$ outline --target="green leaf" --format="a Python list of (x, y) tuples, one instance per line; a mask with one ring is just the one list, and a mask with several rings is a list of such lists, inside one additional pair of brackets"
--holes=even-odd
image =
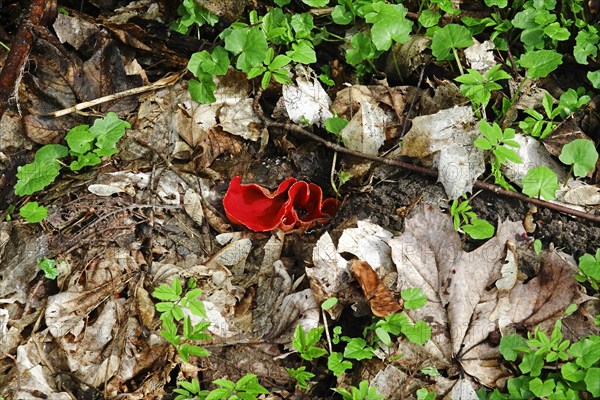
[(536, 378), (529, 382), (529, 388), (533, 394), (539, 397), (546, 397), (553, 393), (556, 385), (554, 380), (550, 379), (543, 381), (539, 378)]
[(19, 214), (28, 222), (31, 223), (35, 223), (40, 222), (46, 218), (48, 214), (48, 210), (44, 206), (40, 206), (36, 201), (30, 201), (20, 208)]
[(564, 146), (559, 157), (560, 161), (567, 165), (573, 165), (574, 174), (579, 177), (583, 177), (595, 169), (595, 165), (598, 159), (598, 152), (596, 151), (594, 143), (590, 140), (586, 139), (576, 139)]
[(308, 13), (301, 13), (292, 15), (290, 23), (295, 33), (296, 40), (305, 38), (309, 40), (311, 36), (311, 32), (314, 27), (313, 17)]
[(436, 396), (436, 392), (431, 392), (424, 388), (421, 388), (416, 391), (417, 396), (417, 400), (435, 400)]
[(188, 90), (192, 98), (199, 103), (204, 104), (212, 103), (216, 101), (214, 93), (216, 89), (216, 84), (213, 80), (212, 75), (202, 73), (198, 76), (200, 80), (190, 79), (188, 82)]
[(303, 64), (311, 64), (316, 62), (316, 54), (310, 42), (304, 40), (300, 42), (292, 44), (292, 50), (287, 51), (286, 54), (288, 56), (295, 62)]
[(584, 275), (592, 279), (597, 282), (600, 282), (600, 249), (597, 250), (595, 258), (593, 255), (587, 253), (579, 258), (579, 268)]
[(540, 356), (539, 356), (534, 353), (528, 353), (524, 355), (524, 356), (522, 361), (519, 366), (520, 371), (524, 374), (528, 374), (532, 377), (536, 377), (539, 376), (544, 365), (544, 359)]
[(161, 300), (168, 301), (179, 301), (180, 297), (171, 286), (165, 285), (161, 285), (153, 291), (152, 295), (156, 298)]
[(600, 70), (596, 70), (598, 71), (590, 71), (587, 73), (587, 77), (588, 79), (592, 84), (594, 88), (599, 89), (600, 89)]
[(404, 307), (407, 309), (417, 309), (423, 307), (427, 301), (427, 297), (424, 293), (420, 288), (409, 288), (401, 291), (401, 296), (404, 301)]
[(446, 60), (454, 58), (451, 54), (452, 49), (465, 48), (473, 44), (473, 38), (467, 28), (461, 25), (453, 24), (449, 24), (434, 33), (431, 44), (432, 54), (439, 60)]
[(527, 78), (543, 78), (555, 70), (558, 66), (562, 64), (562, 55), (556, 51), (552, 50), (538, 50), (536, 51), (530, 51), (521, 56), (519, 60), (519, 65), (527, 69)]
[(568, 362), (561, 366), (561, 376), (566, 380), (570, 382), (579, 382), (584, 380), (585, 376), (585, 371), (579, 368), (576, 364), (572, 362)]
[(529, 170), (523, 179), (523, 193), (534, 198), (541, 197), (546, 200), (552, 200), (556, 198), (556, 192), (559, 187), (557, 175), (547, 167), (541, 166)]
[(303, 0), (301, 1), (311, 7), (323, 7), (329, 4), (329, 0)]
[(521, 157), (513, 150), (506, 147), (506, 146), (501, 145), (496, 147), (493, 151), (493, 153), (497, 158), (500, 163), (503, 164), (508, 160), (514, 163), (520, 164), (522, 161)]
[(232, 394), (233, 390), (232, 388), (231, 390), (224, 388), (218, 388), (213, 390), (206, 396), (205, 400), (219, 400), (228, 399), (231, 394)]
[(187, 67), (196, 77), (203, 73), (213, 75), (225, 75), (230, 64), (228, 53), (223, 47), (217, 45), (211, 53), (205, 50), (203, 51), (194, 53), (189, 60)]
[(65, 138), (71, 152), (78, 154), (83, 154), (89, 152), (92, 148), (93, 143), (96, 138), (89, 130), (89, 127), (86, 125), (80, 125), (71, 129), (67, 134)]
[(418, 344), (422, 346), (431, 338), (431, 328), (426, 322), (422, 321), (418, 321), (413, 325), (408, 325), (404, 326), (402, 332), (410, 342)]
[(597, 340), (593, 340), (593, 338), (585, 338), (577, 342), (573, 343), (569, 349), (569, 353), (576, 358), (575, 363), (580, 367), (585, 368), (589, 368), (596, 364), (600, 359), (600, 337), (596, 336)]
[[(116, 148), (117, 143), (125, 133), (125, 130), (131, 127), (129, 123), (118, 118), (118, 117), (114, 112), (110, 112), (105, 115), (107, 116), (95, 120), (93, 125), (89, 129), (90, 133), (96, 137), (96, 146), (99, 149), (94, 152), (100, 156), (108, 156), (114, 154), (112, 151)], [(111, 154), (105, 154), (105, 152), (109, 153)]]
[(295, 369), (293, 368), (285, 368), (290, 376), (297, 381), (298, 387), (302, 389), (309, 389), (308, 382), (316, 375), (306, 371), (306, 367), (304, 366)]
[(377, 50), (370, 37), (362, 32), (360, 32), (352, 37), (351, 43), (352, 47), (346, 51), (346, 61), (350, 64), (356, 66), (362, 63), (366, 60), (374, 59), (377, 53)]
[(349, 121), (344, 118), (338, 117), (332, 117), (325, 121), (325, 129), (329, 132), (335, 135), (339, 135), (344, 128), (348, 125)]
[(324, 301), (321, 305), (321, 309), (324, 310), (328, 310), (336, 306), (338, 302), (338, 298), (334, 297), (331, 297)]
[(328, 368), (336, 377), (340, 377), (345, 371), (352, 368), (352, 362), (345, 360), (342, 354), (338, 352), (333, 352), (328, 358), (328, 362), (327, 364)]
[(352, 338), (347, 344), (344, 351), (344, 358), (360, 360), (367, 359), (371, 359), (374, 355), (373, 348), (369, 347), (364, 339), (360, 338)]
[(493, 225), (486, 220), (475, 218), (471, 218), (470, 224), (466, 224), (462, 226), (462, 230), (469, 235), (472, 239), (480, 240), (490, 238), (494, 235), (495, 230)]
[(399, 4), (392, 5), (381, 2), (377, 2), (373, 4), (373, 11), (365, 16), (365, 22), (373, 24), (371, 28), (371, 35), (373, 43), (378, 50), (383, 51), (389, 50), (393, 42), (401, 43), (405, 43), (409, 40), (409, 36), (411, 32), (413, 23), (405, 18), (408, 11), (403, 5)]
[[(57, 144), (48, 144), (43, 146), (39, 149), (36, 152), (34, 160), (37, 163), (45, 164), (46, 163), (55, 163), (59, 159), (66, 157), (68, 154), (68, 150), (65, 146)], [(80, 125), (80, 127), (85, 127), (87, 130), (87, 125)], [(77, 128), (78, 127), (74, 127), (69, 133)]]
[(234, 29), (229, 35), (225, 37), (225, 49), (238, 56), (236, 64), (236, 68), (246, 72), (261, 64), (265, 58), (267, 51), (267, 43), (265, 35), (258, 27), (250, 27), (241, 29)]
[(517, 358), (520, 351), (522, 353), (522, 349), (528, 347), (526, 340), (522, 337), (516, 334), (511, 334), (502, 337), (500, 341), (499, 351), (506, 360), (515, 362)]
[(536, 255), (540, 255), (540, 254), (542, 250), (542, 243), (539, 239), (535, 239), (533, 244), (533, 248)]
[[(87, 166), (92, 166), (97, 165), (101, 163), (101, 159), (97, 154), (91, 153), (87, 153), (78, 155), (77, 160), (72, 161), (69, 167), (72, 171), (78, 171), (83, 168)], [(107, 151), (105, 154), (109, 155)]]
[(43, 259), (38, 261), (39, 268), (44, 272), (44, 276), (48, 279), (55, 280), (58, 275), (58, 270), (56, 266), (56, 261), (53, 259), (45, 258)]
[(43, 162), (45, 163), (35, 162), (18, 167), (16, 176), (18, 177), (17, 182), (14, 187), (15, 194), (22, 196), (29, 195), (41, 190), (52, 183), (59, 174), (60, 164), (53, 162)]
[(586, 385), (586, 390), (591, 393), (593, 397), (598, 398), (600, 397), (600, 368), (596, 367), (587, 370), (586, 375), (584, 381)]

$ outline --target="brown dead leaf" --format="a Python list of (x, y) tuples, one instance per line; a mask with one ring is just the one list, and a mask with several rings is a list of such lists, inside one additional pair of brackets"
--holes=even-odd
[(379, 278), (377, 274), (367, 262), (358, 260), (352, 261), (352, 272), (359, 283), (367, 300), (369, 301), (373, 314), (379, 317), (385, 317), (389, 315), (397, 313), (403, 310), (402, 302), (398, 302), (390, 291)]

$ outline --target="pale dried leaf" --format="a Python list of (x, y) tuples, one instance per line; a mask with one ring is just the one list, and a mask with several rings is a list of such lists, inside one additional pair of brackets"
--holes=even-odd
[(313, 71), (307, 67), (303, 67), (299, 65), (297, 68), (298, 77), (296, 79), (296, 85), (290, 84), (283, 85), (282, 92), (285, 108), (290, 119), (296, 123), (306, 120), (309, 125), (316, 124), (322, 124), (333, 115), (329, 109), (331, 105), (331, 100), (315, 76)]
[(337, 250), (340, 254), (346, 252), (354, 255), (359, 259), (368, 262), (374, 270), (381, 268), (387, 273), (393, 269), (391, 258), (391, 251), (388, 244), (383, 240), (393, 236), (390, 232), (377, 225), (367, 221), (357, 221), (357, 228), (349, 228), (344, 230), (338, 242), (338, 246)]
[(386, 138), (385, 131), (386, 124), (389, 123), (389, 119), (385, 113), (378, 105), (374, 99), (363, 95), (360, 100), (360, 112), (355, 114), (346, 127), (340, 133), (344, 145), (350, 149), (371, 155), (377, 155), (379, 148), (383, 145)]
[(464, 55), (472, 69), (476, 70), (484, 74), (492, 67), (497, 64), (492, 51), (495, 47), (493, 42), (487, 40), (482, 43), (480, 43), (474, 40), (475, 43), (464, 50)]
[(204, 214), (202, 204), (202, 199), (199, 194), (192, 189), (188, 188), (185, 193), (183, 202), (186, 213), (200, 226), (203, 224), (204, 218)]

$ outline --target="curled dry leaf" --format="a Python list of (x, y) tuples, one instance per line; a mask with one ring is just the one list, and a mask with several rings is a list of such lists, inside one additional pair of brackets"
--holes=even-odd
[(377, 274), (366, 261), (354, 260), (352, 263), (352, 272), (359, 284), (366, 298), (369, 302), (372, 311), (375, 316), (382, 317), (397, 313), (403, 310), (402, 302), (397, 301), (392, 293), (379, 278)]

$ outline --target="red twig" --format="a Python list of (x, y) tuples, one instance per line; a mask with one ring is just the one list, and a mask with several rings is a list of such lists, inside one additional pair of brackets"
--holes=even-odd
[(28, 13), (21, 23), (17, 31), (11, 44), (11, 49), (6, 59), (0, 75), (0, 119), (2, 117), (7, 108), (11, 98), (16, 98), (24, 67), (30, 53), (34, 37), (33, 29), (37, 26), (42, 26), (47, 23), (48, 15), (45, 11), (56, 8), (52, 6), (56, 0), (30, 0), (30, 4)]
[[(311, 132), (295, 124), (275, 122), (267, 118), (260, 107), (259, 102), (262, 93), (260, 90), (255, 97), (254, 102), (254, 111), (267, 127), (271, 127), (294, 132), (318, 142), (330, 149), (341, 153), (368, 160), (396, 167), (423, 175), (438, 178), (438, 172), (428, 168), (412, 164), (399, 160), (370, 155), (351, 150), (337, 144), (330, 142)], [(506, 190), (496, 185), (478, 180), (473, 184), (475, 188), (493, 192), (500, 195), (536, 205), (542, 207), (558, 212), (578, 217), (595, 222), (600, 222), (600, 215), (594, 215), (557, 204), (534, 198), (531, 198), (520, 193)]]

